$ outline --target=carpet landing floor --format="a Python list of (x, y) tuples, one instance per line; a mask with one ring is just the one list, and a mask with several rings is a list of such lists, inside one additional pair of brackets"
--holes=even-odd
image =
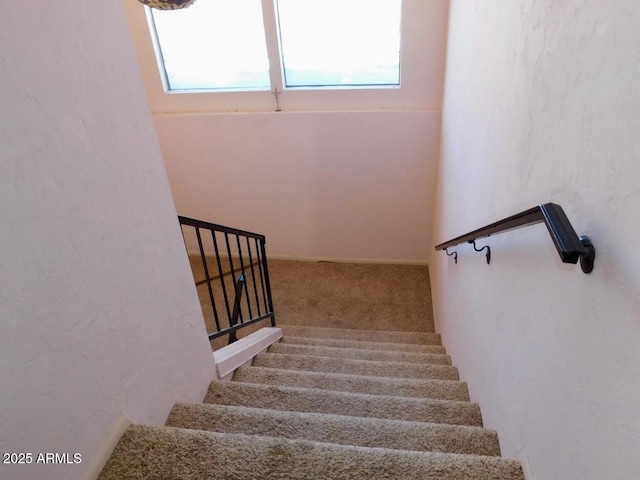
[(441, 344), (439, 335), (428, 332), (387, 332), (288, 325), (280, 325), (284, 331), (283, 339), (255, 358), (252, 365), (239, 368), (230, 382), (212, 382), (203, 404), (175, 404), (164, 426), (131, 425), (126, 431), (100, 475), (100, 480), (153, 479), (362, 479), (524, 480), (520, 463), (501, 457), (497, 433), (483, 427), (479, 405), (470, 402), (466, 384), (459, 381), (458, 373)]

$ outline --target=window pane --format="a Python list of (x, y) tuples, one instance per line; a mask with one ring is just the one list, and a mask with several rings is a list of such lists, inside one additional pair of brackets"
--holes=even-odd
[(151, 9), (170, 90), (251, 88), (270, 89), (269, 67), (260, 0), (201, 0), (186, 9), (164, 11)]
[(278, 0), (278, 13), (285, 82), (286, 87), (314, 86), (367, 85), (400, 85), (400, 53), (401, 0)]

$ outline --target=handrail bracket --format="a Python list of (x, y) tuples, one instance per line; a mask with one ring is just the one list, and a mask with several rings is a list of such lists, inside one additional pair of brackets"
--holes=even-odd
[(458, 260), (458, 256), (457, 251), (454, 251), (450, 253), (448, 252), (447, 248), (444, 248), (445, 252), (447, 255), (448, 256), (453, 256), (454, 258), (454, 263), (457, 264)]
[(486, 249), (487, 251), (485, 255), (487, 264), (490, 264), (491, 256), (491, 250), (489, 245), (487, 245), (481, 248), (477, 248), (475, 241), (476, 240), (471, 240), (467, 243), (469, 243), (473, 244), (473, 247), (476, 252), (481, 252)]

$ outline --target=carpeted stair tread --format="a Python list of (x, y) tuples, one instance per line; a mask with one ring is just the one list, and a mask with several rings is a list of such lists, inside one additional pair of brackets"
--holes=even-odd
[(345, 358), (372, 361), (386, 361), (397, 362), (438, 364), (447, 365), (451, 365), (451, 360), (450, 356), (441, 354), (418, 353), (399, 351), (386, 351), (359, 349), (348, 349), (333, 347), (329, 347), (275, 343), (269, 347), (268, 353), (290, 354), (314, 356), (320, 356), (336, 358)]
[(441, 345), (441, 338), (439, 334), (422, 332), (409, 332), (387, 331), (347, 329), (314, 327), (283, 325), (278, 325), (283, 329), (284, 335), (291, 335), (301, 337), (353, 340), (373, 342), (420, 344), (427, 345), (425, 344)]
[(319, 338), (299, 337), (291, 335), (287, 335), (280, 340), (280, 344), (290, 344), (320, 346), (333, 347), (347, 349), (381, 350), (384, 351), (396, 351), (422, 353), (445, 354), (447, 350), (441, 345), (427, 345), (399, 343), (379, 342), (371, 342), (352, 340), (347, 340), (324, 338)]
[(226, 405), (234, 405), (288, 411), (309, 412), (402, 420), (475, 426), (483, 427), (479, 406), (475, 403), (419, 398), (362, 394), (314, 389), (233, 382), (213, 381), (203, 403)]
[(522, 470), (518, 462), (497, 457), (410, 451), (348, 446), (298, 440), (291, 440), (251, 435), (230, 434), (166, 427), (158, 427), (134, 425), (129, 427), (125, 432), (100, 476), (99, 480), (165, 479), (201, 480), (206, 479), (311, 479), (315, 478), (350, 479), (427, 479), (456, 480), (466, 478), (481, 480), (497, 479), (506, 480), (523, 480)]
[(256, 356), (253, 361), (253, 365), (272, 368), (289, 369), (321, 372), (392, 377), (427, 379), (459, 380), (458, 368), (446, 365), (421, 364), (401, 362), (384, 362), (325, 357), (268, 353), (264, 353)]
[(496, 431), (476, 427), (438, 424), (369, 418), (302, 412), (293, 412), (235, 406), (194, 404), (175, 404), (166, 422), (167, 426), (228, 433), (247, 434), (360, 446), (421, 451), (432, 451), (481, 455), (500, 456), (500, 451)]
[(469, 394), (466, 382), (446, 380), (429, 380), (368, 376), (334, 373), (301, 371), (251, 366), (246, 366), (236, 370), (233, 380), (239, 382), (320, 389), (377, 395), (384, 395), (464, 401), (469, 401)]

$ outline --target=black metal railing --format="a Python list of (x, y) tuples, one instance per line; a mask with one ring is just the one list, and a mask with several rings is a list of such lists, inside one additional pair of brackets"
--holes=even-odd
[(275, 320), (265, 245), (265, 236), (258, 234), (190, 218), (178, 216), (188, 253), (194, 251), (196, 245), (198, 254), (189, 254), (195, 282), (201, 302), (210, 341), (229, 334), (229, 344), (237, 340), (237, 330), (270, 318), (271, 326), (275, 326)]
[(444, 250), (448, 255), (453, 256), (457, 264), (457, 252), (449, 253), (448, 248), (464, 243), (471, 243), (476, 251), (486, 250), (487, 263), (490, 263), (491, 255), (491, 248), (487, 246), (478, 249), (475, 244), (476, 240), (488, 237), (495, 234), (522, 227), (539, 223), (545, 224), (563, 263), (569, 263), (576, 264), (579, 260), (583, 273), (590, 273), (593, 269), (595, 257), (595, 249), (588, 236), (578, 236), (561, 206), (553, 203), (547, 203), (535, 207), (460, 236), (436, 246), (435, 250)]

